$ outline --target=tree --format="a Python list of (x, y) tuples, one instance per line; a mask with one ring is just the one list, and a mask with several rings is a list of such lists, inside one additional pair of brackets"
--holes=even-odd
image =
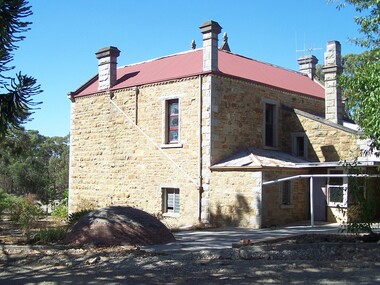
[(26, 131), (22, 129), (16, 130), (6, 135), (0, 142), (0, 186), (5, 192), (18, 195), (33, 194), (37, 194), (38, 198), (46, 203), (53, 199), (62, 198), (63, 193), (68, 187), (69, 151), (69, 136), (61, 137), (46, 137), (33, 130)]
[(357, 122), (364, 132), (371, 140), (371, 148), (380, 149), (380, 66), (379, 62), (380, 58), (380, 49), (368, 51), (358, 55), (348, 55), (344, 57), (344, 72), (339, 81), (348, 100), (348, 104), (351, 116)]
[(357, 122), (364, 132), (372, 141), (372, 148), (380, 149), (380, 52), (380, 0), (346, 0), (338, 5), (339, 10), (347, 4), (352, 5), (359, 14), (354, 20), (359, 26), (359, 31), (364, 37), (351, 39), (358, 45), (369, 49), (361, 55), (351, 55), (347, 57), (344, 72), (340, 79), (340, 84), (345, 95), (348, 99), (350, 109), (353, 119)]
[(16, 67), (9, 65), (13, 58), (13, 52), (18, 48), (17, 43), (21, 41), (25, 38), (21, 34), (29, 30), (30, 22), (23, 20), (28, 16), (32, 15), (31, 6), (28, 6), (28, 2), (24, 0), (1, 0), (0, 3), (0, 93), (0, 137), (4, 137), (10, 128), (20, 128), (22, 124), (28, 121), (33, 113), (34, 107), (41, 103), (33, 101), (34, 96), (42, 92), (42, 91), (34, 78), (19, 72), (13, 78), (5, 75)]

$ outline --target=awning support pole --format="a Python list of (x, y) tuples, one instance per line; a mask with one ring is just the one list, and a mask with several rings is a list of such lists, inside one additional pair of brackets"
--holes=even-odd
[(311, 176), (310, 179), (310, 215), (311, 213), (310, 219), (311, 227), (314, 227), (314, 198), (313, 191), (314, 193), (313, 184), (313, 176)]

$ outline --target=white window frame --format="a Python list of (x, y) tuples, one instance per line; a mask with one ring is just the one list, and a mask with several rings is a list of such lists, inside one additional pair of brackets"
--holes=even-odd
[[(279, 102), (274, 100), (264, 98), (263, 101), (263, 147), (267, 149), (277, 149), (278, 147), (278, 133), (279, 113)], [(273, 119), (273, 145), (267, 145), (266, 138), (266, 107), (268, 104), (274, 106)]]
[[(308, 155), (308, 142), (307, 138), (306, 133), (302, 132), (291, 133), (292, 147), (292, 153), (293, 155), (299, 157), (304, 158), (306, 159)], [(301, 157), (298, 153), (298, 152), (297, 138), (301, 137), (303, 138), (303, 143), (304, 153)]]
[[(348, 205), (348, 178), (347, 176), (345, 177), (341, 177), (342, 181), (342, 184), (331, 184), (333, 179), (339, 179), (340, 177), (334, 178), (336, 177), (328, 177), (327, 182), (327, 198), (328, 206), (333, 207), (337, 207), (346, 208)], [(331, 201), (331, 194), (332, 190), (330, 189), (335, 189), (337, 188), (342, 189), (342, 201), (340, 202), (335, 201)], [(328, 174), (346, 174), (343, 168), (336, 168), (334, 169), (330, 169), (328, 170)]]
[[(169, 96), (160, 98), (162, 101), (162, 141), (161, 148), (174, 148), (183, 147), (182, 143), (181, 142), (181, 129), (182, 131), (181, 122), (181, 97), (183, 97), (179, 95), (177, 96)], [(178, 100), (178, 141), (175, 143), (169, 143), (168, 134), (169, 136), (168, 130), (169, 126), (168, 125), (168, 114), (169, 112), (168, 107), (169, 101), (173, 101), (171, 100)]]
[[(181, 205), (180, 207), (181, 202), (180, 197), (180, 188), (178, 187), (163, 187), (161, 188), (162, 198), (162, 211), (163, 215), (172, 216), (178, 216), (180, 213)], [(173, 194), (172, 202), (173, 200), (172, 205), (169, 205), (169, 194)]]

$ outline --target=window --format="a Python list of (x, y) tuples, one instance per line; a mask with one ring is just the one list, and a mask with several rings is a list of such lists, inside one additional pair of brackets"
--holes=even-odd
[[(328, 186), (327, 184), (328, 192), (328, 202), (329, 206), (347, 207), (347, 177), (329, 177), (328, 180)], [(344, 174), (343, 170), (329, 170), (329, 174)]]
[(168, 144), (177, 144), (179, 141), (179, 100), (177, 99), (173, 99), (171, 100), (167, 100), (166, 102), (165, 135), (165, 143)]
[(305, 158), (307, 157), (307, 139), (305, 133), (292, 133), (292, 154), (295, 156)]
[(264, 118), (264, 145), (268, 147), (276, 147), (277, 141), (277, 105), (272, 103), (265, 103)]
[(284, 205), (291, 205), (292, 203), (292, 196), (291, 181), (285, 181), (280, 184), (281, 186), (281, 204)]
[(163, 188), (163, 213), (179, 213), (180, 209), (180, 193), (179, 188)]

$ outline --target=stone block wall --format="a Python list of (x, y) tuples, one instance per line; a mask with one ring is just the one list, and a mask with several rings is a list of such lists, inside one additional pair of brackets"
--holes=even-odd
[(357, 142), (359, 136), (358, 132), (345, 128), (340, 125), (328, 124), (320, 121), (314, 120), (301, 114), (297, 114), (298, 120), (306, 134), (309, 141), (308, 158), (313, 161), (327, 162), (332, 161), (349, 160), (353, 160), (357, 158), (361, 155), (360, 146)]
[[(171, 227), (193, 224), (198, 221), (198, 210), (199, 142), (199, 78), (192, 78), (163, 84), (140, 86), (137, 94), (134, 88), (117, 91), (111, 94), (105, 93), (77, 98), (73, 104), (72, 109), (71, 174), (69, 207), (71, 212), (75, 212), (85, 208), (98, 208), (113, 205), (127, 205), (145, 210), (150, 213), (157, 215), (162, 214), (162, 187), (173, 187), (180, 188), (180, 214), (164, 214), (164, 221)], [(166, 98), (180, 98), (180, 118), (181, 140), (177, 147), (163, 147), (163, 134), (164, 102)], [(115, 104), (110, 102), (110, 96)], [(164, 152), (169, 158), (165, 157)]]
[[(307, 179), (296, 179), (291, 181), (292, 201), (291, 205), (281, 205), (281, 183), (272, 184), (263, 186), (262, 202), (263, 206), (262, 223), (264, 227), (268, 227), (292, 223), (293, 222), (304, 221), (309, 219), (309, 188)], [(280, 170), (276, 171), (264, 171), (263, 173), (264, 181), (268, 181), (308, 173), (305, 171), (293, 171)]]
[(282, 125), (286, 125), (289, 123), (284, 119), (285, 113), (281, 107), (283, 105), (302, 110), (315, 114), (324, 115), (324, 100), (313, 98), (308, 96), (286, 92), (276, 89), (260, 85), (229, 78), (221, 77), (217, 77), (217, 93), (214, 104), (217, 106), (212, 114), (213, 121), (212, 156), (212, 164), (216, 163), (232, 154), (245, 148), (246, 146), (251, 147), (263, 148), (264, 114), (264, 100), (267, 99), (277, 101), (279, 106), (278, 121), (278, 150), (286, 150), (283, 140), (290, 141), (290, 137), (288, 133), (283, 132)]
[(210, 223), (217, 226), (237, 226), (259, 228), (261, 227), (261, 172), (229, 171), (212, 171), (211, 176), (210, 205)]

